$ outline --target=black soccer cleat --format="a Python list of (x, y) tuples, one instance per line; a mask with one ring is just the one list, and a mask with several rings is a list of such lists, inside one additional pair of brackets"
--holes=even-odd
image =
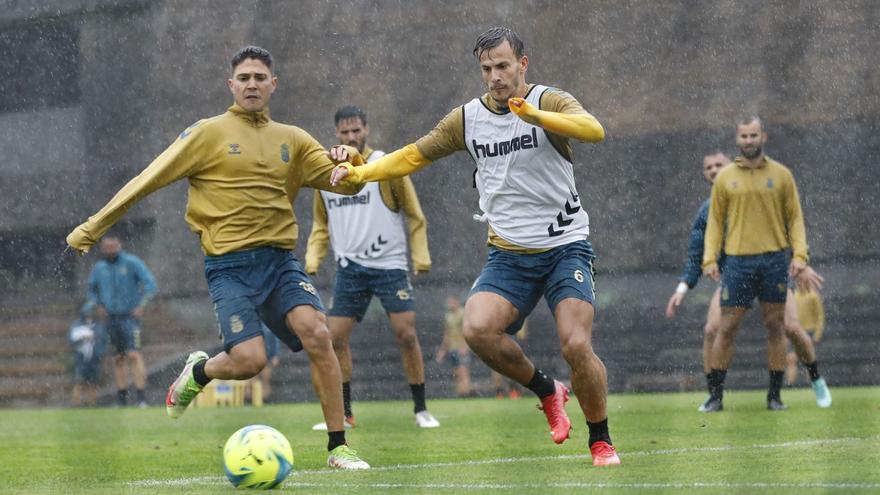
[(768, 410), (775, 411), (781, 411), (787, 409), (787, 406), (778, 398), (768, 398), (767, 405)]

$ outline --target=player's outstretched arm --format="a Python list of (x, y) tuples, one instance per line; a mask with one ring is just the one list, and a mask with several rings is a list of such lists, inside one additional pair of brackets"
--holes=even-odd
[(343, 184), (359, 185), (368, 182), (373, 182), (397, 178), (410, 175), (432, 162), (424, 157), (415, 144), (410, 144), (373, 162), (357, 167), (349, 163), (342, 163), (334, 169), (330, 179), (331, 186)]
[(594, 116), (586, 112), (575, 114), (553, 112), (539, 109), (522, 98), (516, 97), (508, 100), (509, 108), (519, 117), (527, 123), (540, 127), (552, 133), (581, 141), (594, 143), (602, 141), (605, 135), (604, 129)]
[(138, 175), (130, 181), (98, 212), (73, 230), (66, 239), (68, 245), (81, 254), (86, 253), (123, 215), (131, 207), (138, 201), (155, 191), (184, 177), (192, 171), (201, 155), (200, 148), (204, 146), (199, 129), (193, 125), (180, 135), (177, 140)]

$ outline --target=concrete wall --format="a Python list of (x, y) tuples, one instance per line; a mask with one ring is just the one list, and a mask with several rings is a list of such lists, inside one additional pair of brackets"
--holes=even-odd
[[(609, 137), (602, 145), (575, 145), (579, 191), (591, 217), (593, 238), (604, 272), (673, 269), (681, 264), (690, 218), (708, 191), (699, 174), (700, 152), (720, 147), (733, 152), (733, 121), (742, 114), (761, 113), (770, 136), (767, 153), (793, 168), (803, 197), (812, 252), (817, 259), (877, 258), (880, 248), (873, 226), (880, 211), (877, 201), (880, 109), (879, 9), (873, 1), (805, 2), (686, 2), (542, 1), (449, 2), (401, 1), (287, 2), (281, 0), (162, 2), (83, 0), (31, 3), (0, 1), (0, 49), (15, 53), (16, 39), (5, 34), (26, 28), (56, 30), (59, 23), (75, 27), (78, 58), (75, 74), (61, 75), (78, 83), (79, 93), (64, 104), (28, 105), (1, 114), (0, 237), (8, 243), (0, 253), (0, 276), (19, 293), (41, 279), (66, 291), (79, 291), (83, 273), (94, 260), (58, 261), (64, 234), (99, 207), (194, 120), (223, 112), (232, 100), (225, 85), (231, 53), (247, 43), (260, 44), (274, 52), (280, 84), (271, 105), (274, 118), (302, 126), (328, 145), (333, 143), (332, 114), (341, 104), (356, 103), (369, 113), (374, 146), (391, 151), (420, 137), (452, 108), (481, 93), (480, 74), (469, 52), (478, 33), (498, 23), (513, 26), (524, 39), (531, 62), (528, 80), (558, 86), (577, 96), (605, 125)], [(462, 282), (475, 277), (484, 259), (484, 227), (469, 220), (476, 207), (476, 192), (470, 186), (473, 163), (464, 153), (444, 159), (413, 177), (427, 213), (435, 268), (424, 283)], [(199, 245), (183, 221), (186, 185), (180, 183), (152, 196), (130, 211), (122, 233), (132, 235), (128, 246), (147, 259), (166, 293), (198, 293), (204, 291)], [(310, 222), (311, 192), (302, 193), (296, 204), (303, 248)], [(75, 269), (37, 270), (21, 266), (23, 258), (41, 266), (75, 263)], [(15, 74), (24, 78), (35, 71), (20, 59)], [(30, 257), (16, 256), (23, 249), (39, 251)], [(328, 284), (329, 270), (317, 281)]]

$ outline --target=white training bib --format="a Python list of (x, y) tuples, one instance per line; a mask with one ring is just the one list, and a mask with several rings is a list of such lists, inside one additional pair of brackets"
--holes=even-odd
[[(556, 150), (543, 129), (526, 123), (514, 113), (498, 114), (490, 111), (478, 97), (463, 106), (463, 112), (465, 145), (477, 165), (475, 180), (480, 198), (480, 207), (494, 232), (504, 239), (518, 246), (529, 248), (552, 248), (587, 238), (589, 231), (589, 217), (581, 206), (575, 185), (572, 164)], [(526, 96), (528, 102), (539, 108), (541, 95), (550, 88), (535, 84)]]
[[(407, 269), (407, 237), (402, 213), (390, 210), (382, 200), (378, 182), (369, 182), (357, 195), (342, 195), (325, 191), (319, 191), (327, 213), (330, 239), (336, 261), (344, 266), (351, 261), (369, 268), (384, 269)], [(367, 161), (371, 162), (383, 156), (384, 152), (376, 150), (371, 153)]]

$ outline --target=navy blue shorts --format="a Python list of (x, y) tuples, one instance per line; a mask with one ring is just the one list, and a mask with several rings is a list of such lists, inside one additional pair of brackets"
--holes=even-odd
[(262, 327), (262, 334), (264, 341), (264, 345), (267, 359), (270, 360), (277, 356), (280, 349), (280, 340), (269, 328), (264, 325)]
[(725, 270), (722, 275), (721, 294), (721, 306), (728, 307), (742, 307), (749, 308), (756, 296), (761, 303), (785, 303), (788, 289), (788, 254), (784, 251), (754, 255), (742, 256), (727, 255)]
[(317, 292), (302, 266), (291, 251), (273, 247), (261, 247), (222, 255), (205, 257), (205, 272), (218, 323), (220, 336), (227, 352), (238, 343), (262, 335), (262, 322), (277, 336), (295, 352), (302, 349), (302, 344), (286, 323), (286, 314), (298, 305), (310, 305), (323, 312), (324, 308)]
[(469, 296), (479, 292), (493, 292), (503, 297), (516, 307), (519, 314), (518, 319), (505, 330), (509, 334), (516, 334), (543, 294), (552, 313), (558, 303), (567, 298), (573, 298), (585, 301), (593, 305), (595, 300), (594, 269), (593, 265), (596, 257), (589, 241), (583, 240), (557, 247), (545, 252), (536, 254), (522, 254), (509, 252), (490, 246), (487, 262), (471, 290)]
[(141, 326), (138, 319), (129, 315), (109, 315), (107, 322), (100, 322), (99, 324), (109, 337), (111, 344), (115, 347), (118, 354), (123, 354), (133, 351), (139, 351), (141, 347)]
[(348, 261), (345, 267), (338, 263), (336, 274), (332, 305), (328, 316), (345, 317), (353, 317), (361, 321), (374, 294), (379, 298), (385, 311), (389, 313), (400, 313), (414, 310), (414, 302), (411, 285), (406, 270), (394, 269), (377, 269), (365, 267), (354, 262)]

